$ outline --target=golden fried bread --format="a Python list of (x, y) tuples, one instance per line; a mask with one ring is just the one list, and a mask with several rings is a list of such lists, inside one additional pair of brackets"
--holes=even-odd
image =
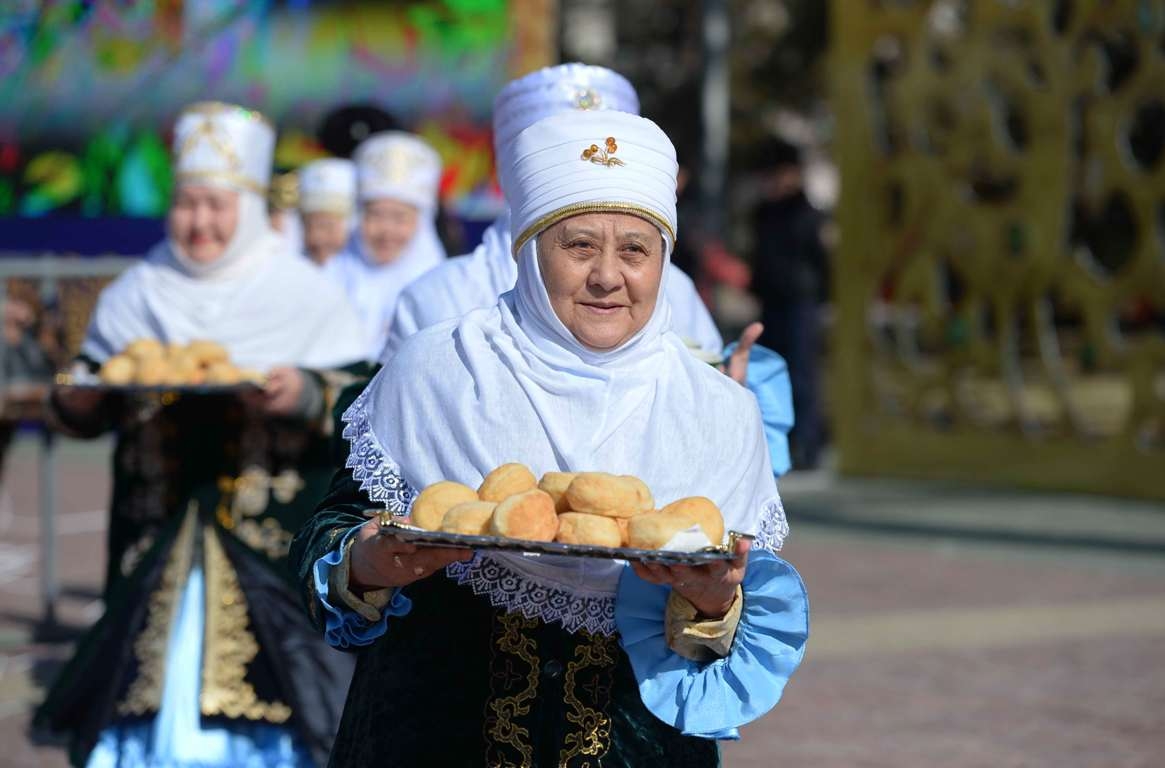
[(618, 547), (622, 545), (623, 538), (616, 518), (572, 512), (566, 512), (558, 516), (559, 527), (555, 540), (562, 543), (594, 545), (610, 547)]
[(682, 498), (669, 504), (659, 511), (663, 514), (668, 514), (682, 518), (688, 521), (688, 525), (697, 523), (714, 545), (719, 545), (723, 541), (725, 530), (723, 517), (717, 505), (710, 499), (700, 496)]
[(229, 362), (215, 362), (206, 367), (205, 372), (205, 383), (217, 385), (233, 385), (240, 383), (240, 377), (238, 369)]
[(498, 505), (492, 502), (474, 501), (468, 501), (453, 506), (446, 511), (439, 527), (440, 531), (451, 533), (473, 535), (485, 535), (490, 533), (490, 525), (495, 509)]
[(186, 353), (192, 356), (202, 365), (209, 366), (215, 363), (225, 363), (229, 361), (229, 354), (225, 347), (215, 342), (206, 340), (196, 340), (189, 343), (186, 348)]
[(640, 549), (661, 549), (676, 533), (689, 527), (691, 524), (682, 518), (671, 515), (665, 515), (658, 511), (638, 515), (628, 520), (628, 546)]
[(555, 502), (557, 512), (561, 514), (571, 510), (565, 499), (565, 492), (578, 473), (564, 472), (546, 472), (538, 483), (538, 488), (549, 494)]
[(140, 361), (148, 359), (159, 359), (165, 356), (165, 346), (160, 342), (155, 339), (145, 338), (140, 338), (133, 341), (125, 348), (124, 354), (136, 361)]
[(126, 355), (115, 355), (107, 360), (100, 368), (99, 377), (102, 382), (113, 385), (128, 385), (134, 380), (136, 372), (136, 362)]
[(599, 472), (584, 472), (578, 474), (567, 489), (564, 498), (572, 511), (618, 518), (626, 518), (652, 510), (654, 503), (648, 490), (640, 479), (629, 476), (620, 476)]
[(147, 358), (138, 361), (134, 378), (135, 383), (142, 386), (159, 386), (165, 384), (169, 376), (169, 367), (163, 357)]
[(697, 524), (713, 545), (718, 545), (723, 541), (724, 525), (720, 511), (711, 500), (703, 497), (689, 497), (673, 503), (658, 511), (642, 514), (630, 519), (628, 525), (628, 545), (635, 548), (650, 549), (662, 549), (675, 534)]
[(626, 547), (629, 546), (629, 528), (630, 518), (611, 518), (615, 520), (620, 532), (621, 541), (620, 546)]
[(482, 501), (500, 502), (511, 496), (537, 488), (537, 480), (529, 469), (520, 463), (508, 463), (500, 466), (489, 473), (484, 479), (478, 490), (478, 495)]
[(449, 509), (460, 504), (478, 501), (478, 495), (474, 490), (462, 484), (450, 481), (441, 481), (428, 486), (418, 496), (413, 505), (410, 513), (412, 524), (427, 530), (440, 530), (445, 515)]
[(535, 488), (509, 497), (497, 505), (490, 524), (490, 533), (513, 538), (537, 541), (553, 541), (558, 529), (558, 520), (553, 499), (545, 492)]
[(190, 385), (201, 384), (205, 379), (205, 372), (194, 358), (185, 354), (180, 354), (169, 357), (168, 362), (170, 374), (167, 380), (167, 384), (184, 385)]

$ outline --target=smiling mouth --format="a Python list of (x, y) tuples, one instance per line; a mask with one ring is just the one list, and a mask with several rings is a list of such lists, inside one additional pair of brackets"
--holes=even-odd
[(614, 314), (619, 310), (624, 308), (624, 305), (620, 304), (594, 303), (581, 303), (581, 305), (590, 311), (604, 315)]

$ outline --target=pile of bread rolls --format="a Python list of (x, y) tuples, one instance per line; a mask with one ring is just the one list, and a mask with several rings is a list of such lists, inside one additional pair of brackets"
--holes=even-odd
[(185, 344), (165, 344), (154, 339), (143, 338), (132, 341), (124, 351), (108, 359), (100, 368), (99, 377), (103, 383), (118, 386), (132, 385), (147, 386), (233, 385), (247, 382), (260, 384), (264, 377), (260, 372), (240, 368), (231, 363), (228, 351), (222, 346), (212, 341), (198, 340)]
[(411, 514), (412, 524), (427, 530), (476, 535), (493, 535), (525, 540), (660, 550), (679, 532), (698, 525), (709, 541), (718, 546), (724, 539), (724, 522), (718, 507), (706, 497), (686, 497), (656, 510), (652, 492), (642, 480), (632, 476), (593, 472), (568, 473), (548, 471), (539, 481), (525, 465), (510, 462), (490, 472), (477, 490), (453, 481), (442, 481), (425, 488), (415, 500)]

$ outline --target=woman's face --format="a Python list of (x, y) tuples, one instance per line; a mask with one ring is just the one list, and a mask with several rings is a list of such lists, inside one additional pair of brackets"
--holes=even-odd
[(190, 185), (181, 185), (177, 190), (168, 215), (168, 225), (170, 236), (185, 255), (193, 261), (204, 264), (212, 263), (222, 256), (237, 228), (239, 213), (239, 192), (220, 188)]
[(303, 215), (304, 237), (305, 249), (312, 260), (321, 265), (325, 263), (333, 256), (344, 248), (347, 238), (348, 217), (343, 214), (323, 212), (312, 212)]
[(655, 307), (662, 275), (663, 245), (659, 230), (655, 225), (634, 215), (617, 213), (594, 213), (575, 216), (557, 223), (538, 236), (539, 265), (553, 310), (568, 330), (585, 346), (596, 351), (612, 350), (625, 342), (647, 324)]
[(370, 201), (364, 204), (361, 226), (363, 238), (368, 247), (371, 260), (377, 264), (387, 264), (396, 260), (417, 231), (419, 219), (419, 211), (413, 206), (394, 200), (383, 199)]

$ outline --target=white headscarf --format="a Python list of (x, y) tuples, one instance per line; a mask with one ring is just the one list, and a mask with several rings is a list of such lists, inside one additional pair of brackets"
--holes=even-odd
[[(647, 482), (660, 505), (688, 495), (707, 495), (721, 506), (729, 529), (760, 534), (764, 544), (778, 547), (785, 528), (756, 403), (750, 393), (689, 354), (680, 338), (669, 331), (670, 306), (660, 300), (645, 326), (618, 349), (599, 353), (580, 344), (554, 313), (539, 271), (535, 235), (554, 221), (580, 211), (630, 211), (658, 225), (670, 249), (675, 229), (675, 154), (666, 136), (652, 122), (626, 113), (551, 116), (519, 134), (510, 163), (505, 167), (513, 202), (513, 229), (519, 244), (517, 285), (491, 309), (473, 311), (457, 321), (437, 325), (411, 338), (345, 415), (353, 473), (375, 501), (391, 506), (407, 502), (396, 475), (417, 491), (438, 480), (450, 479), (476, 487), (490, 470), (509, 461), (522, 461), (535, 472), (597, 470), (637, 475)], [(563, 624), (570, 630), (613, 632), (613, 596), (623, 565), (604, 561), (494, 554), (449, 568), (452, 576), (489, 596), (494, 605)], [(580, 156), (593, 142), (603, 148), (608, 135), (617, 138), (618, 150), (603, 157), (623, 162), (603, 165)]]
[(269, 177), (274, 134), (258, 114), (232, 105), (198, 104), (184, 112), (175, 129), (175, 171), (178, 184), (215, 186), (239, 191), (238, 224), (223, 254), (210, 264), (191, 260), (171, 238), (155, 246), (142, 262), (130, 268), (101, 293), (80, 352), (101, 363), (138, 338), (153, 338), (168, 343), (186, 343), (201, 338), (224, 344), (236, 365), (263, 370), (276, 366), (333, 367), (361, 360), (360, 327), (337, 288), (321, 284), (319, 270), (302, 260), (290, 258), (278, 236), (269, 227), (262, 187)]
[(395, 260), (388, 264), (375, 264), (359, 230), (354, 231), (347, 249), (329, 261), (323, 269), (344, 290), (365, 327), (365, 359), (376, 360), (384, 347), (400, 293), (410, 283), (445, 260), (446, 253), (435, 229), (441, 168), (440, 158), (432, 148), (418, 137), (402, 132), (386, 132), (371, 136), (358, 147), (354, 156), (357, 169), (359, 196), (361, 203), (389, 198), (418, 208), (417, 232)]
[[(471, 254), (447, 261), (414, 283), (400, 297), (385, 347), (379, 357), (385, 364), (408, 336), (434, 324), (463, 315), (474, 308), (493, 306), (500, 294), (513, 288), (517, 278), (517, 269), (511, 248), (510, 213), (508, 208), (485, 231), (482, 242)], [(631, 83), (619, 73), (603, 67), (578, 63), (568, 63), (539, 70), (509, 82), (494, 99), (493, 122), (495, 154), (499, 167), (505, 164), (513, 139), (525, 128), (554, 114), (611, 110), (639, 114), (639, 100)], [(673, 326), (681, 336), (694, 340), (702, 349), (720, 353), (724, 342), (689, 276), (670, 263), (666, 296), (673, 309)]]

